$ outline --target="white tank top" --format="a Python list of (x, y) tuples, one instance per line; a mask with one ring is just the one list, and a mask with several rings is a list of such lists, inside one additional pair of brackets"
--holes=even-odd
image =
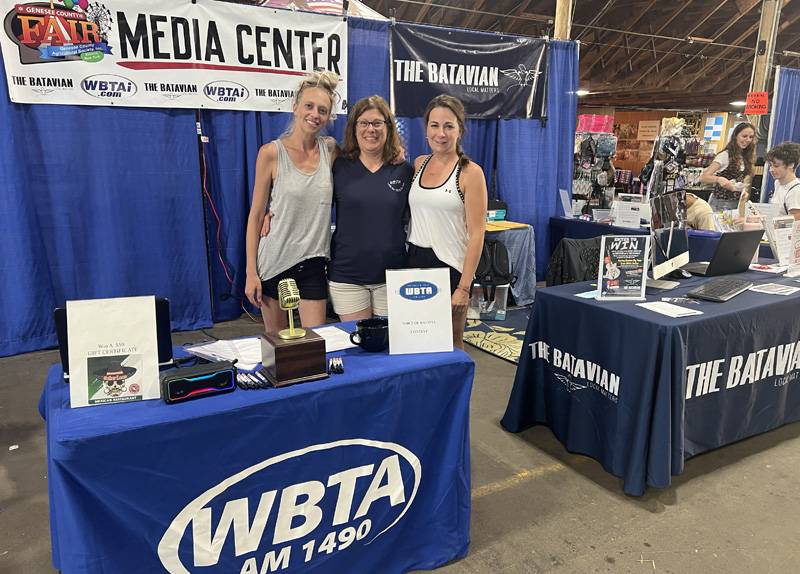
[(461, 166), (458, 162), (447, 179), (440, 187), (428, 188), (421, 185), (422, 175), (431, 157), (429, 155), (413, 179), (409, 194), (410, 220), (408, 235), (408, 242), (419, 247), (431, 248), (438, 259), (461, 272), (463, 267), (467, 244), (466, 218), (463, 193), (459, 186)]

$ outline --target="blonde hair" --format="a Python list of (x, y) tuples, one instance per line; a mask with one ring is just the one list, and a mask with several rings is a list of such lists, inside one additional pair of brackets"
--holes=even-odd
[(359, 100), (350, 111), (345, 131), (344, 147), (341, 154), (348, 159), (356, 159), (360, 155), (360, 150), (356, 136), (356, 122), (365, 112), (371, 109), (377, 110), (385, 119), (387, 133), (382, 152), (382, 158), (385, 164), (389, 162), (400, 154), (402, 143), (397, 128), (395, 117), (386, 101), (380, 95), (374, 95)]
[(331, 100), (330, 113), (329, 117), (331, 122), (336, 119), (336, 110), (339, 97), (335, 90), (339, 82), (339, 76), (335, 72), (320, 70), (314, 72), (302, 80), (297, 89), (294, 101), (294, 106), (299, 103), (303, 91), (309, 88), (319, 88), (326, 91)]
[[(336, 119), (336, 107), (339, 96), (335, 91), (339, 81), (339, 76), (334, 72), (318, 70), (305, 77), (300, 83), (297, 88), (293, 102), (293, 107), (298, 106), (303, 91), (309, 88), (319, 88), (325, 91), (329, 96), (331, 103), (330, 112), (328, 120), (329, 125)], [(286, 128), (280, 137), (284, 138), (290, 135), (293, 131), (295, 125), (293, 113)]]

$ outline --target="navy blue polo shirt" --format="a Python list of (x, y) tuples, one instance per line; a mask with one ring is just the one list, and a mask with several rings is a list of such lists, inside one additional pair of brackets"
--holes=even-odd
[(397, 165), (385, 164), (375, 173), (370, 172), (359, 159), (351, 160), (339, 156), (333, 165), (333, 197), (336, 213), (336, 227), (331, 244), (331, 258), (328, 264), (328, 277), (331, 281), (353, 284), (379, 284), (385, 282), (385, 269), (403, 268), (405, 264), (405, 222), (408, 206), (408, 196), (414, 168), (407, 163)]

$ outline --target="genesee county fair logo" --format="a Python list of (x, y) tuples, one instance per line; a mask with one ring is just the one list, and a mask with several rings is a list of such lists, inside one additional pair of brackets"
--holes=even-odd
[(270, 458), (229, 477), (196, 498), (180, 511), (166, 530), (158, 546), (158, 557), (169, 574), (187, 574), (194, 572), (261, 574), (299, 567), (311, 567), (315, 562), (329, 560), (337, 553), (368, 545), (397, 524), (412, 505), (421, 481), (421, 463), (415, 454), (399, 444), (362, 439), (348, 439), (330, 443), (318, 444)]
[(49, 2), (39, 2), (15, 5), (4, 17), (4, 28), (7, 35), (19, 48), (19, 59), (21, 64), (30, 64), (82, 60), (88, 62), (96, 62), (102, 60), (105, 54), (111, 54), (108, 38), (112, 20), (111, 12), (102, 4), (85, 0), (56, 0)]

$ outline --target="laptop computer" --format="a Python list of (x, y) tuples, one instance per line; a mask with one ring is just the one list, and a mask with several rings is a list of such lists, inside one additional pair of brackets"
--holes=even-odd
[(723, 233), (720, 237), (713, 256), (710, 262), (698, 262), (685, 264), (682, 269), (696, 275), (709, 276), (707, 277), (739, 273), (747, 271), (763, 234), (763, 229)]
[[(160, 368), (165, 368), (173, 366), (169, 299), (156, 297), (155, 302), (157, 339), (158, 359)], [(59, 307), (54, 310), (54, 316), (60, 356), (65, 380), (69, 380), (69, 359), (67, 329), (67, 312), (65, 307)]]
[(717, 277), (706, 282), (688, 292), (687, 296), (693, 298), (717, 302), (725, 302), (749, 289), (753, 286), (753, 282), (732, 277)]

